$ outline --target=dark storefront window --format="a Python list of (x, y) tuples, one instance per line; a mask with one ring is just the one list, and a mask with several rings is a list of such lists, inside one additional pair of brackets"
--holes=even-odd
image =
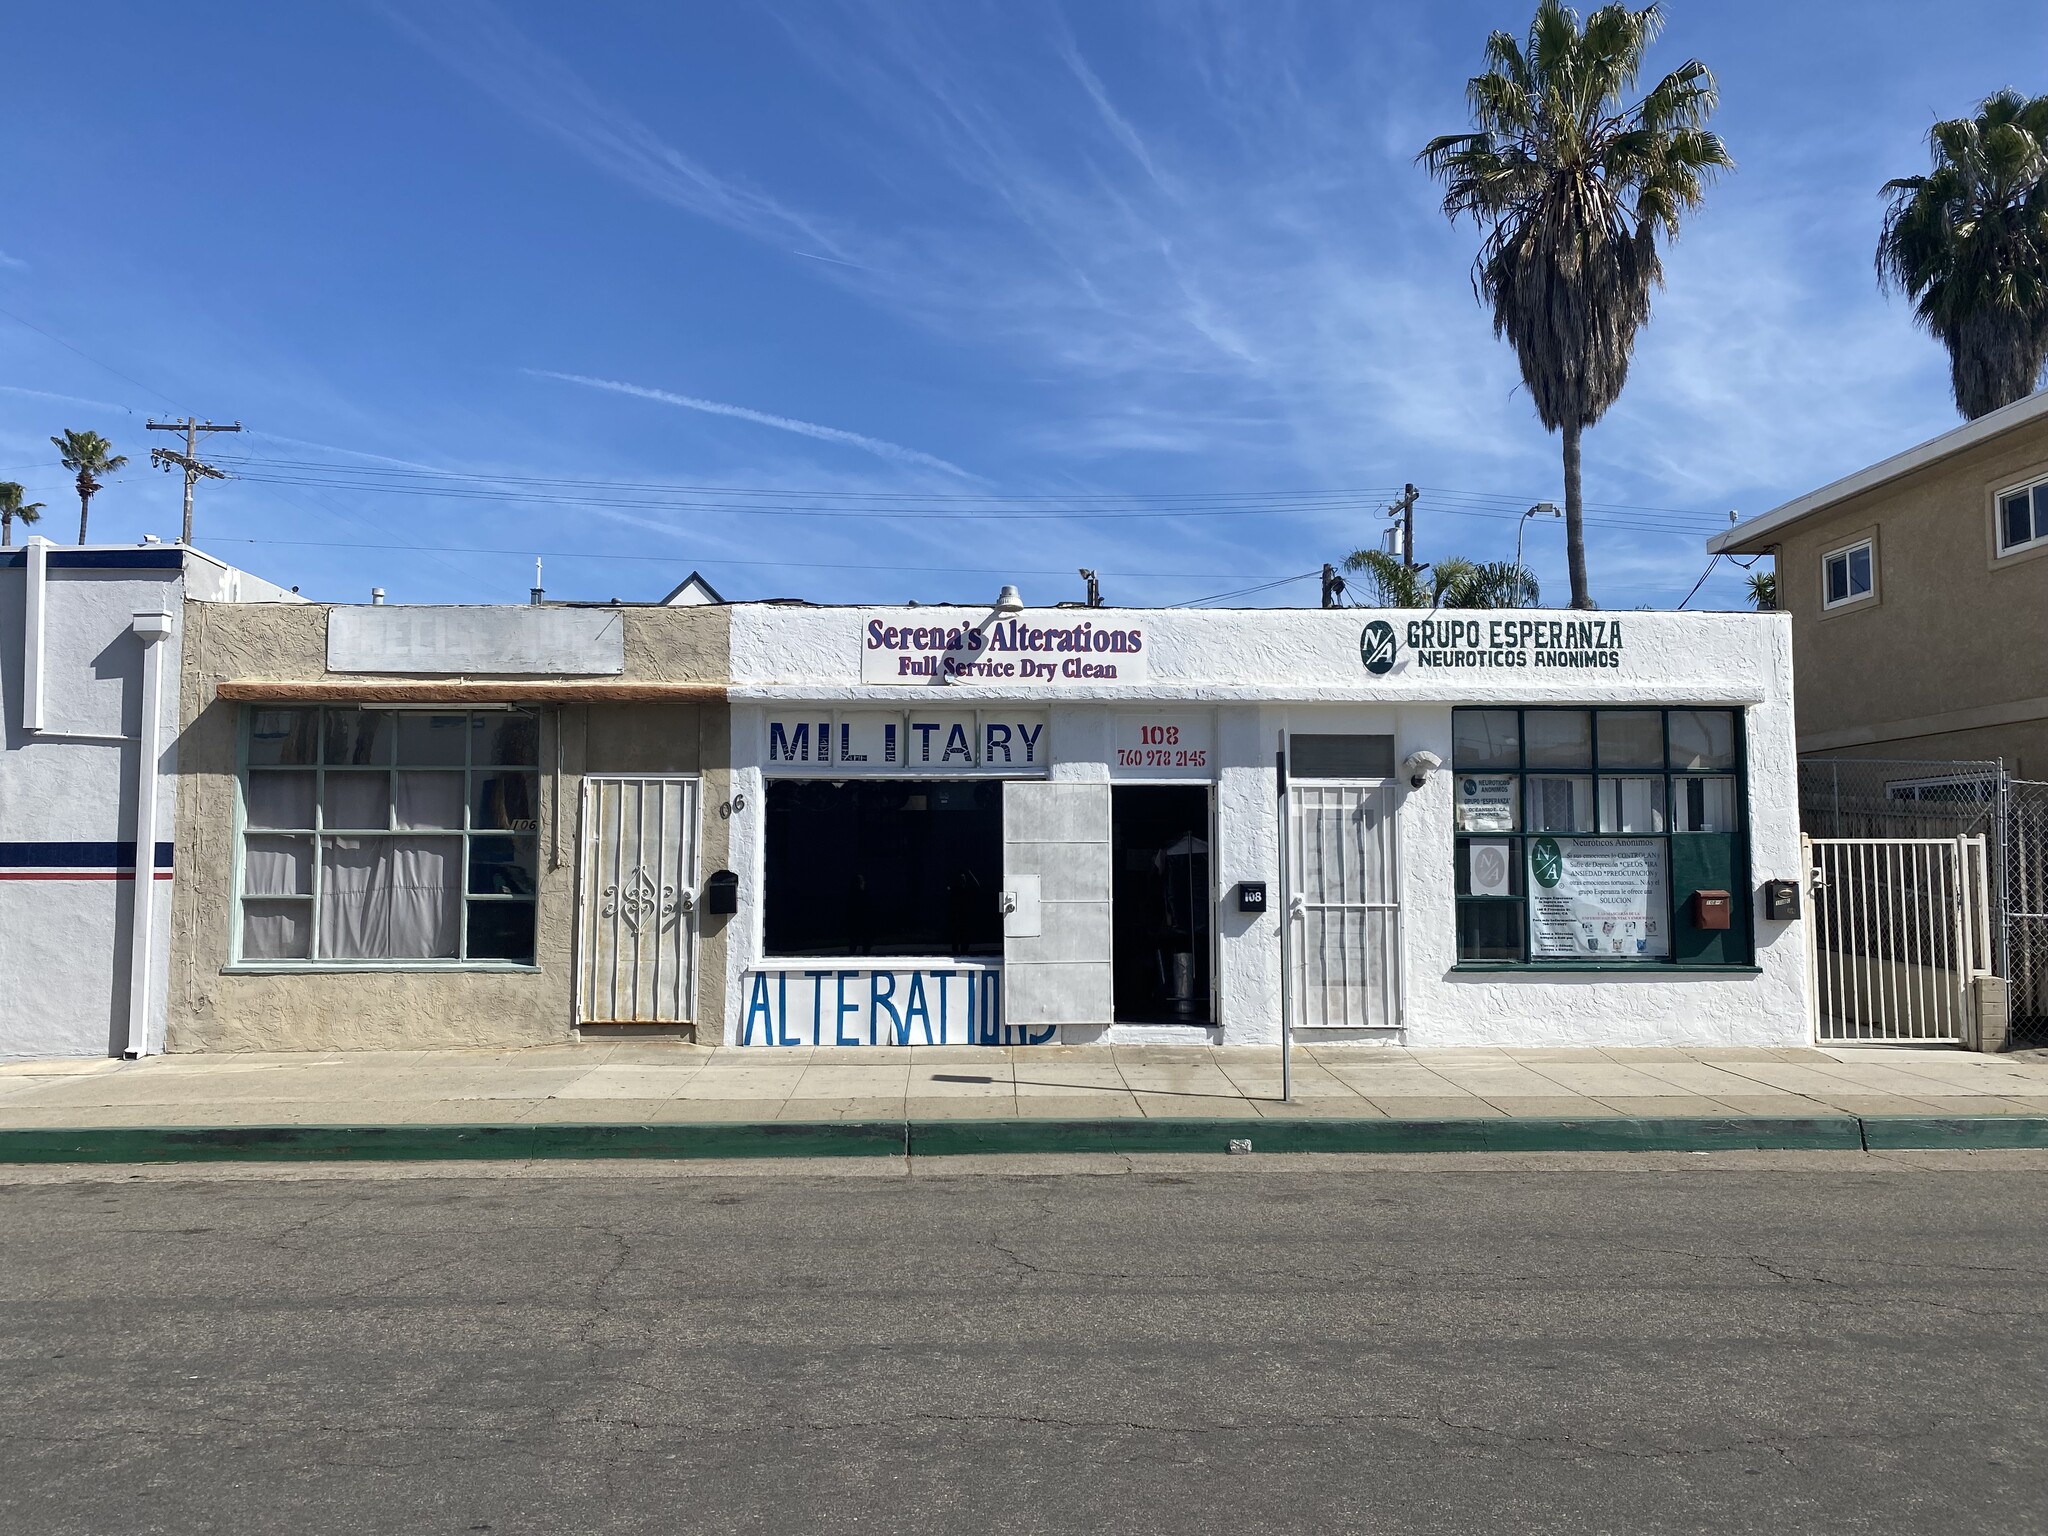
[[(1744, 834), (1747, 802), (1741, 713), (1731, 709), (1456, 709), (1453, 756), (1458, 960), (1543, 965), (1749, 965), (1752, 959)], [(1701, 888), (1732, 893), (1731, 927), (1704, 930), (1693, 923), (1692, 895)]]
[(996, 781), (898, 780), (815, 781), (771, 780), (767, 787), (764, 907), (765, 951), (771, 957), (924, 956), (990, 956), (1002, 952), (1002, 784)]

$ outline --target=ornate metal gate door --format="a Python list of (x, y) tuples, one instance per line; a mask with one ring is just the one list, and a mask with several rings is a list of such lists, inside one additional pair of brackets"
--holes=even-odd
[(582, 788), (576, 999), (578, 1024), (690, 1022), (694, 1014), (699, 785), (697, 779), (677, 776), (588, 776)]
[(1394, 811), (1399, 799), (1392, 781), (1328, 782), (1298, 779), (1291, 783), (1290, 911), (1300, 919), (1293, 956), (1295, 1009), (1301, 1027), (1393, 1028), (1401, 1023), (1399, 914)]

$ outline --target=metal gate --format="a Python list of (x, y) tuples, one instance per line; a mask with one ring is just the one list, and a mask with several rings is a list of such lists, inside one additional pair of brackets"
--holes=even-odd
[(2016, 1045), (2036, 1046), (2048, 1044), (2048, 782), (2008, 780), (2004, 859), (2004, 972), (2010, 984), (2009, 1038)]
[(577, 1023), (688, 1023), (694, 1016), (697, 860), (699, 791), (697, 779), (678, 776), (589, 776), (583, 781), (577, 939)]
[(1297, 779), (1290, 787), (1292, 835), (1288, 866), (1294, 889), (1289, 907), (1300, 915), (1300, 936), (1292, 957), (1295, 1002), (1303, 1028), (1394, 1028), (1401, 1023), (1395, 820), (1398, 792), (1393, 782), (1346, 783)]
[(1985, 838), (1972, 836), (1948, 838), (1808, 838), (1813, 918), (1810, 960), (1817, 1035), (1821, 1041), (1912, 1042), (1962, 1042), (1967, 1038), (1972, 1008), (1972, 978), (1990, 969), (1992, 958)]

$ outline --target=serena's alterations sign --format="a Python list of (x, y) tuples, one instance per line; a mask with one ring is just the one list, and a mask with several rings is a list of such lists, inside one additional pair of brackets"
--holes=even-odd
[(1055, 684), (1096, 684), (1141, 682), (1147, 679), (1147, 638), (1141, 627), (1100, 624), (1092, 620), (1050, 624), (1031, 619), (1006, 618), (984, 623), (893, 624), (877, 617), (865, 625), (861, 655), (861, 682), (873, 684), (926, 685), (984, 682), (1033, 682)]
[(1361, 641), (1361, 658), (1368, 671), (1382, 676), (1403, 660), (1417, 668), (1444, 669), (1486, 668), (1617, 669), (1623, 664), (1623, 627), (1617, 619), (1457, 618), (1436, 617), (1406, 623), (1404, 655), (1397, 656), (1391, 625), (1381, 620), (1369, 625)]

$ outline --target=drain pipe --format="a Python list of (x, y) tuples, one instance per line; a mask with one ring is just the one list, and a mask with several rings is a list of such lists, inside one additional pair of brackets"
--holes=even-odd
[(1292, 1102), (1291, 1037), (1292, 1021), (1290, 929), (1295, 918), (1291, 895), (1290, 847), (1291, 833), (1288, 787), (1287, 736), (1285, 729), (1279, 731), (1276, 758), (1276, 789), (1279, 836), (1279, 927), (1281, 971), (1280, 976), (1280, 1059), (1283, 1102)]
[(162, 664), (163, 642), (171, 633), (172, 617), (166, 612), (139, 612), (134, 615), (132, 629), (143, 649), (142, 708), (139, 725), (136, 779), (135, 843), (127, 1038), (123, 1055), (131, 1060), (148, 1054), (152, 988), (159, 759), (161, 754)]

